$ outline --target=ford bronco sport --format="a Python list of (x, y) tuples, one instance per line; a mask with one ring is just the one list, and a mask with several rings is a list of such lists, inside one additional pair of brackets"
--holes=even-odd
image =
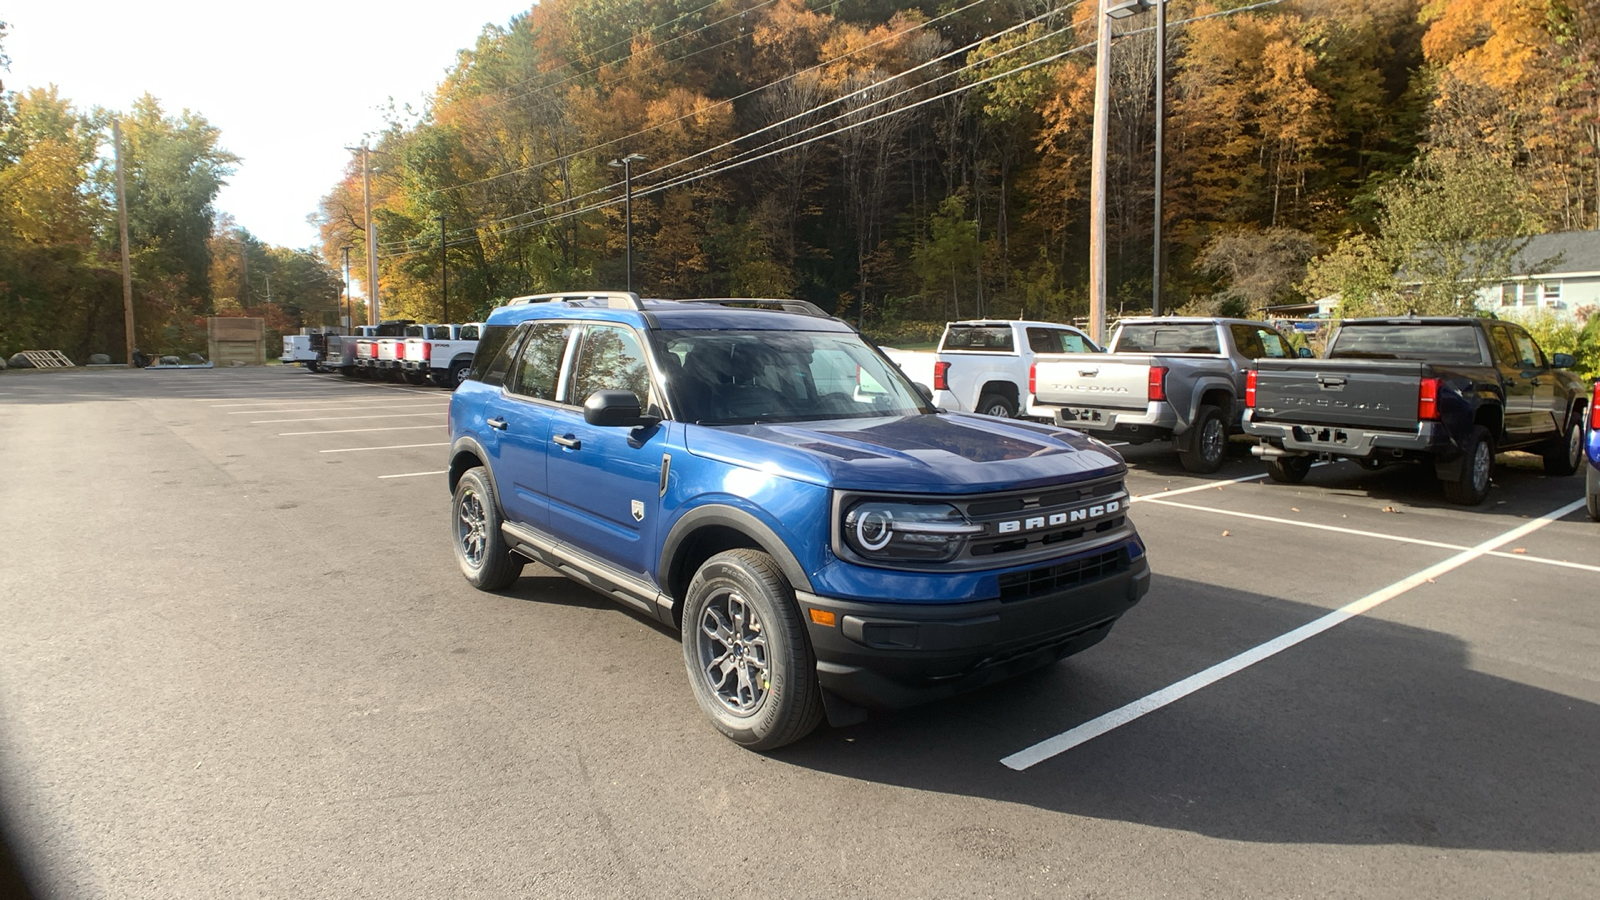
[(1053, 662), (1098, 642), (1149, 587), (1146, 551), (1128, 516), (1123, 459), (1099, 440), (1056, 427), (936, 411), (887, 359), (846, 324), (799, 300), (664, 301), (619, 292), (545, 295), (515, 300), (489, 316), (472, 369), (449, 406), (451, 533), (460, 569), (480, 590), (503, 590), (518, 578), (526, 560), (538, 561), (680, 631), (686, 667), (698, 703), (722, 734), (754, 750), (776, 748), (805, 736), (826, 715), (835, 726), (861, 720), (869, 708), (894, 708), (949, 695)]

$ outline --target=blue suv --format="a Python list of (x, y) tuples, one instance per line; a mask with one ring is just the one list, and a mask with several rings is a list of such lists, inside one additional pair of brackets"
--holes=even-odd
[(836, 726), (861, 720), (868, 709), (900, 707), (970, 689), (1054, 661), (1096, 644), (1149, 587), (1146, 551), (1129, 517), (1121, 456), (1098, 440), (1056, 427), (936, 410), (886, 357), (847, 325), (805, 302), (786, 300), (645, 300), (621, 292), (547, 295), (515, 299), (489, 316), (471, 372), (450, 402), (450, 480), (454, 550), (465, 578), (482, 590), (502, 590), (517, 580), (526, 561), (537, 561), (680, 631), (688, 676), (698, 702), (721, 733), (754, 750), (776, 748), (807, 735), (825, 715)]

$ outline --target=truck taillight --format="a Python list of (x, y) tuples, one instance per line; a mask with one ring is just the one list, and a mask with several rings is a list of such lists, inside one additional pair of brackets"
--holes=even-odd
[(1247, 408), (1255, 408), (1257, 397), (1257, 371), (1253, 369), (1247, 373), (1245, 396), (1245, 404)]
[(420, 361), (431, 361), (431, 343), (425, 342), (419, 346), (420, 350)]
[(1030, 394), (1037, 394), (1037, 368), (1036, 364), (1031, 364), (1029, 372), (1028, 389)]
[(944, 361), (939, 361), (935, 363), (933, 375), (933, 386), (934, 390), (948, 390), (948, 379), (947, 374), (951, 364)]
[(1438, 401), (1438, 395), (1441, 379), (1430, 377), (1420, 379), (1417, 412), (1418, 419), (1424, 421), (1435, 421), (1439, 420)]
[(1164, 382), (1168, 369), (1163, 366), (1150, 366), (1149, 371), (1147, 396), (1149, 401), (1166, 401)]
[(395, 356), (397, 360), (404, 360), (406, 357), (406, 345), (403, 343), (396, 343), (395, 348)]

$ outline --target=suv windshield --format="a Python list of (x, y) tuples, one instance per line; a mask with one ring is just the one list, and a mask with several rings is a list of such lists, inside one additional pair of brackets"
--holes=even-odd
[(701, 424), (742, 424), (913, 415), (932, 412), (902, 375), (854, 333), (716, 330), (654, 332), (658, 360), (664, 368), (678, 418)]

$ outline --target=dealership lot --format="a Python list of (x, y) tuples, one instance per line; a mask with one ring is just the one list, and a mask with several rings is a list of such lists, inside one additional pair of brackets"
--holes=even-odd
[(479, 594), (458, 576), (447, 539), (445, 392), (273, 370), (35, 372), (0, 375), (0, 611), (0, 798), (13, 835), (49, 894), (78, 897), (399, 896), (1165, 897), (1590, 897), (1600, 893), (1600, 527), (1580, 511), (1581, 478), (1550, 479), (1517, 458), (1504, 458), (1484, 508), (1449, 507), (1423, 470), (1318, 466), (1301, 486), (1272, 485), (1241, 443), (1217, 476), (1189, 476), (1165, 446), (1127, 447), (1135, 514), (1157, 574), (1150, 594), (1100, 645), (1053, 668), (968, 696), (831, 731), (764, 757), (722, 740), (693, 703), (674, 636), (536, 565), (506, 593)]

